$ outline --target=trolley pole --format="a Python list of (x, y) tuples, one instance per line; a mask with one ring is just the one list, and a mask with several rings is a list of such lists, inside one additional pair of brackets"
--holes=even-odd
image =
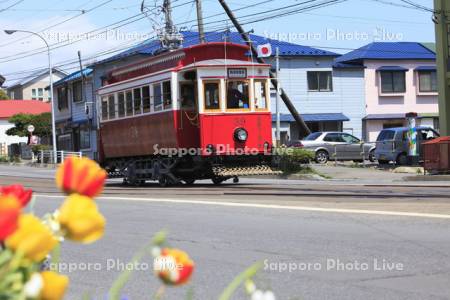
[(434, 0), (434, 6), (435, 12), (432, 20), (435, 22), (436, 42), (436, 57), (438, 81), (439, 101), (439, 115), (440, 131), (441, 135), (450, 135), (450, 51), (449, 53), (450, 47), (449, 39), (450, 33), (450, 4), (448, 0)]
[(280, 80), (279, 73), (280, 69), (279, 60), (279, 47), (277, 47), (276, 50), (276, 74), (278, 82), (277, 88), (276, 91), (276, 144), (278, 148), (281, 144), (280, 131), (280, 107), (279, 103), (280, 93), (280, 83), (279, 78)]
[(201, 44), (202, 44), (206, 42), (204, 28), (203, 19), (202, 0), (196, 0), (197, 18), (198, 25), (199, 39)]
[[(266, 63), (262, 58), (258, 57), (258, 53), (256, 48), (251, 41), (247, 33), (240, 24), (227, 4), (224, 0), (218, 0), (227, 15), (237, 30), (240, 34), (242, 38), (249, 47), (257, 61), (260, 63)], [(294, 118), (297, 124), (302, 135), (306, 136), (311, 133), (308, 127), (300, 115), (292, 102), (282, 87), (280, 90), (280, 96), (283, 101), (290, 112)], [(272, 85), (277, 89), (278, 87), (278, 81), (275, 74), (271, 71), (269, 73)]]

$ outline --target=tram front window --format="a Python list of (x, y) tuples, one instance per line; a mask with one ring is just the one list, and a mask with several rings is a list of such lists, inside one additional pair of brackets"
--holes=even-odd
[(205, 108), (207, 110), (215, 110), (220, 109), (220, 99), (219, 92), (220, 82), (208, 82), (204, 84), (204, 88)]
[(250, 109), (249, 100), (249, 85), (247, 81), (228, 81), (227, 84), (227, 109)]

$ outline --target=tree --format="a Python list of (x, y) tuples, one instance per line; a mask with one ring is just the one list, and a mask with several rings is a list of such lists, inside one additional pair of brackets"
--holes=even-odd
[(13, 136), (28, 137), (29, 135), (27, 128), (29, 125), (33, 125), (36, 128), (33, 134), (42, 138), (51, 136), (52, 132), (51, 119), (51, 113), (44, 113), (39, 115), (23, 114), (17, 114), (11, 117), (8, 121), (15, 125), (6, 131), (6, 135)]
[(8, 100), (9, 98), (5, 91), (2, 89), (0, 89), (0, 100)]

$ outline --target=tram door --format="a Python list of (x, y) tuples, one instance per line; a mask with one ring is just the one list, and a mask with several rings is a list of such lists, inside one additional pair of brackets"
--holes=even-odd
[(197, 86), (195, 82), (181, 82), (180, 85), (180, 117), (179, 130), (181, 134), (180, 137), (181, 140), (186, 147), (199, 147), (199, 141), (200, 143), (199, 134), (199, 112), (198, 103)]

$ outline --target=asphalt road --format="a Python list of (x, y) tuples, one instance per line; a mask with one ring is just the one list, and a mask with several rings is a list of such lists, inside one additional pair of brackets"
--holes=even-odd
[[(66, 242), (63, 246), (62, 262), (75, 269), (67, 272), (71, 278), (69, 299), (79, 299), (85, 290), (98, 299), (104, 299), (108, 289), (135, 252), (148, 242), (154, 233), (164, 228), (170, 231), (169, 245), (187, 250), (197, 265), (192, 282), (188, 286), (167, 289), (165, 299), (183, 299), (189, 289), (193, 289), (195, 299), (216, 299), (225, 286), (240, 272), (255, 261), (265, 261), (265, 269), (256, 277), (259, 287), (272, 289), (280, 299), (450, 299), (450, 203), (448, 187), (430, 187), (410, 185), (361, 185), (357, 183), (327, 183), (292, 181), (248, 180), (240, 184), (217, 187), (204, 183), (187, 188), (181, 187), (162, 189), (153, 184), (138, 188), (125, 187), (114, 181), (109, 182), (103, 197), (98, 200), (102, 212), (108, 220), (106, 236), (94, 245), (84, 246)], [(57, 207), (63, 198), (54, 187), (51, 170), (11, 169), (0, 167), (0, 185), (19, 181), (35, 190), (37, 195), (36, 213), (40, 215)], [(150, 270), (135, 271), (123, 294), (130, 299), (152, 299), (152, 295), (160, 286)], [(146, 256), (139, 268), (151, 267), (151, 258)], [(234, 299), (246, 299), (241, 291)]]

